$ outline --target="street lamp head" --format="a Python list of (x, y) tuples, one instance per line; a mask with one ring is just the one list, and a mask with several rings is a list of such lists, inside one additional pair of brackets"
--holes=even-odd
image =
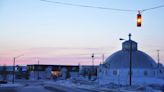
[(124, 40), (126, 39), (120, 38), (118, 39), (120, 40)]
[(13, 58), (15, 58), (15, 59), (20, 57), (25, 55), (23, 54), (20, 55)]
[(93, 52), (91, 57), (94, 58), (94, 54)]

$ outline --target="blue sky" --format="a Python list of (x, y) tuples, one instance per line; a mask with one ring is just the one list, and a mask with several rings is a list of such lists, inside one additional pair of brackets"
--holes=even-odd
[[(0, 64), (12, 64), (12, 58), (20, 54), (24, 53), (25, 55), (17, 60), (19, 64), (31, 64), (36, 62), (39, 58), (41, 62), (47, 64), (78, 64), (79, 62), (83, 64), (90, 64), (91, 62), (90, 56), (93, 52), (97, 58), (95, 60), (96, 64), (100, 63), (103, 52), (107, 58), (110, 55), (114, 52), (121, 49), (121, 43), (118, 39), (121, 37), (127, 39), (129, 33), (132, 33), (132, 39), (139, 43), (139, 49), (145, 52), (151, 56), (156, 60), (156, 50), (159, 49), (160, 51), (160, 59), (164, 64), (164, 35), (163, 37), (164, 31), (164, 8), (161, 8), (143, 12), (142, 15), (142, 19), (143, 23), (141, 28), (136, 28), (136, 18), (137, 12), (126, 12), (107, 10), (69, 6), (45, 2), (38, 0), (1, 0), (0, 3), (0, 53)], [(53, 1), (57, 1), (78, 4), (104, 7), (126, 9), (132, 9), (138, 10), (152, 7), (162, 5), (164, 5), (164, 0), (99, 0), (51, 0)]]

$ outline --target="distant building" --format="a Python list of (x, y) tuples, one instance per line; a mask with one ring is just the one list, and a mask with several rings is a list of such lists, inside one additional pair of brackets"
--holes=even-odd
[(96, 80), (97, 76), (97, 70), (98, 66), (96, 65), (97, 66), (89, 65), (83, 65), (79, 67), (81, 68), (80, 69), (79, 72), (80, 76), (85, 78), (89, 80)]
[(3, 80), (12, 81), (13, 73), (13, 66), (7, 66), (3, 65), (5, 66), (0, 66), (0, 80)]
[(39, 64), (36, 64), (32, 65), (27, 65), (28, 70), (30, 73), (30, 79), (39, 79), (37, 80), (42, 79), (57, 79), (55, 78), (65, 79), (73, 77), (77, 77), (79, 73), (79, 66), (73, 65), (45, 65), (41, 64), (37, 65)]
[[(52, 79), (57, 79), (55, 78), (62, 79), (72, 78), (76, 77), (76, 79), (79, 75), (79, 66), (77, 65), (50, 65), (38, 64), (40, 65), (36, 64), (32, 64), (34, 65), (20, 66), (17, 65), (15, 68), (15, 72), (14, 77), (16, 79), (26, 79), (35, 80)], [(13, 78), (13, 66), (0, 66), (0, 80), (4, 80), (12, 82)]]
[(152, 77), (153, 78), (159, 79), (159, 77), (162, 78), (164, 78), (164, 73), (163, 68), (159, 68), (156, 66), (158, 66), (156, 62), (147, 54), (139, 50), (138, 49), (137, 43), (129, 38), (130, 39), (122, 43), (122, 50), (120, 50), (116, 52), (107, 58), (105, 62), (99, 66), (98, 72), (99, 82), (101, 82), (103, 84), (111, 83), (122, 84), (129, 84), (129, 76), (130, 56), (130, 49), (131, 47), (132, 55), (132, 84), (143, 83), (147, 81), (147, 78), (150, 83)]

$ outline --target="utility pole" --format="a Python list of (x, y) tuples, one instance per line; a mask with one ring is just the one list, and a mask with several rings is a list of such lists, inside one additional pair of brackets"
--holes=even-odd
[(80, 77), (80, 71), (81, 65), (79, 61), (78, 66), (78, 77)]
[(15, 64), (16, 58), (18, 58), (24, 55), (22, 54), (18, 56), (13, 58), (13, 75), (12, 84), (16, 83), (15, 82)]
[(14, 84), (15, 80), (15, 56), (13, 59), (13, 75), (12, 84)]
[(37, 78), (39, 81), (39, 61), (38, 59), (38, 63), (37, 72), (38, 70), (37, 74)]
[(92, 65), (94, 68), (94, 54), (93, 52), (91, 58), (92, 56)]
[(130, 72), (129, 84), (131, 87), (132, 83), (132, 45), (131, 34), (129, 34), (130, 47), (130, 54), (129, 52), (130, 56), (130, 64), (129, 68)]
[(157, 50), (157, 56), (158, 66), (157, 66), (159, 69), (159, 62), (160, 60), (159, 55), (159, 51), (161, 50)]
[[(129, 86), (133, 85), (132, 84), (132, 45), (131, 34), (129, 33), (128, 37), (129, 35), (129, 46), (130, 44), (129, 51)], [(124, 40), (126, 39), (120, 38), (120, 40)]]
[(102, 63), (104, 63), (104, 54), (102, 54)]
[(93, 52), (91, 58), (92, 56), (92, 69), (91, 76), (90, 77), (94, 75), (94, 54)]

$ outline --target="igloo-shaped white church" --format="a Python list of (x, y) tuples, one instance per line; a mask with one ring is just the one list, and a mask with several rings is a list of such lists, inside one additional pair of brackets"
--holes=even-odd
[[(157, 83), (161, 84), (163, 82), (164, 84), (164, 79), (161, 78), (164, 78), (164, 68), (161, 67), (159, 68), (157, 63), (147, 54), (142, 51), (138, 50), (137, 42), (131, 40), (131, 34), (129, 34), (129, 40), (124, 41), (122, 44), (122, 50), (117, 51), (107, 58), (103, 64), (100, 64), (98, 71), (98, 79), (99, 83), (104, 84), (113, 83), (118, 84), (129, 85), (131, 80), (131, 85), (132, 84), (152, 84)], [(131, 74), (130, 71), (130, 64), (131, 66)], [(130, 63), (131, 61), (131, 65)], [(130, 78), (131, 76), (131, 79)]]

